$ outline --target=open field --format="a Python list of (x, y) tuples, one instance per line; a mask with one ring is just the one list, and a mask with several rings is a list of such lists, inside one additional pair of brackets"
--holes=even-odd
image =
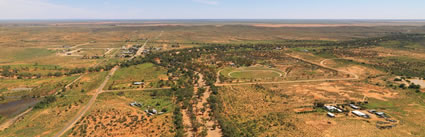
[(260, 67), (248, 67), (246, 68), (239, 68), (235, 69), (231, 68), (227, 68), (220, 71), (221, 73), (221, 75), (226, 76), (230, 78), (244, 79), (261, 78), (265, 78), (282, 77), (284, 76), (284, 72), (282, 72), (279, 70), (272, 69), (268, 68)]
[[(289, 21), (258, 21), (237, 22), (169, 21), (148, 22), (140, 21), (108, 21), (66, 22), (0, 23), (0, 120), (0, 136), (174, 136), (178, 137), (189, 136), (315, 136), (424, 136), (424, 132), (425, 92), (423, 83), (425, 76), (425, 32), (424, 22), (367, 21), (313, 21), (309, 22)], [(359, 117), (352, 113), (357, 109), (348, 104), (359, 106), (358, 111), (368, 114), (369, 118)], [(325, 104), (341, 108), (342, 112), (335, 112), (326, 109)], [(373, 109), (390, 116), (384, 119), (369, 111)], [(326, 116), (328, 111), (335, 113), (335, 118)]]
[(141, 88), (140, 86), (134, 85), (133, 86), (133, 82), (144, 82), (144, 87), (147, 88), (153, 88), (164, 87), (168, 78), (167, 74), (165, 69), (150, 63), (146, 63), (148, 64), (143, 64), (126, 68), (123, 68), (117, 71), (115, 75), (110, 79), (112, 80), (108, 82), (107, 86), (108, 90), (124, 89), (128, 89)]

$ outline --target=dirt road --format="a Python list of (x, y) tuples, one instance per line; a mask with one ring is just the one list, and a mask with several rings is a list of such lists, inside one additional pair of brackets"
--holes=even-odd
[(320, 66), (329, 68), (334, 70), (348, 74), (352, 76), (357, 79), (359, 79), (359, 76), (357, 74), (350, 72), (341, 70), (334, 68), (329, 67), (325, 65), (325, 62), (329, 60), (335, 60), (339, 59), (342, 60), (340, 58), (337, 58), (333, 59), (327, 59), (323, 60), (320, 62)]
[(76, 116), (60, 131), (55, 135), (55, 137), (59, 137), (63, 135), (69, 130), (82, 118), (95, 102), (99, 94), (101, 94), (103, 91), (103, 89), (106, 85), (109, 80), (114, 74), (119, 67), (117, 66), (115, 66), (109, 73), (106, 77), (102, 84), (96, 89), (96, 93), (92, 97), (84, 108), (78, 112)]
[(135, 89), (129, 89), (115, 90), (105, 90), (101, 93), (112, 92), (118, 92), (133, 91), (144, 91), (157, 90), (161, 90), (172, 89), (168, 87), (166, 88), (149, 88)]
[[(138, 56), (141, 56), (142, 52), (144, 51), (146, 46), (150, 39), (147, 39), (144, 44), (143, 44), (141, 48), (139, 48), (135, 55), (128, 60), (131, 60)], [(154, 39), (157, 39), (162, 35), (163, 31), (161, 31), (161, 33)]]
[(33, 108), (32, 107), (22, 113), (9, 120), (4, 123), (0, 125), (0, 131), (2, 131), (10, 126), (21, 117), (30, 112)]

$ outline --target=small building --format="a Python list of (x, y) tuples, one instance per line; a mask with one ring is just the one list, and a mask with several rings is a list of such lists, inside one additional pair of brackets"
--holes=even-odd
[(327, 115), (328, 117), (335, 118), (335, 114), (328, 112)]
[(369, 115), (366, 114), (360, 111), (356, 110), (351, 112), (353, 113), (353, 114), (357, 116), (365, 118), (369, 118)]
[(378, 117), (385, 118), (387, 117), (385, 113), (383, 112), (375, 112), (375, 113)]
[(131, 104), (130, 102), (130, 106), (136, 107), (134, 106), (140, 107), (143, 105), (137, 102), (132, 102)]
[(375, 114), (377, 111), (373, 109), (368, 111), (368, 112), (372, 114)]
[(155, 114), (157, 114), (158, 113), (156, 109), (152, 109), (152, 113)]
[(354, 109), (361, 109), (359, 107), (353, 104), (349, 104), (350, 107)]
[(65, 54), (68, 55), (68, 56), (73, 54), (69, 52)]
[(237, 66), (236, 65), (235, 63), (231, 62), (228, 64), (233, 67)]
[(133, 85), (144, 85), (144, 82), (133, 82)]

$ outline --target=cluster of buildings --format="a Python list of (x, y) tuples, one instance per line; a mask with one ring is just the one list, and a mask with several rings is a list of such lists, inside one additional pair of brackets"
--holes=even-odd
[(162, 112), (158, 112), (156, 109), (152, 108), (154, 109), (146, 109), (145, 112), (149, 115), (147, 116), (160, 115), (164, 113), (165, 112), (160, 111)]
[[(163, 114), (164, 113), (166, 112), (159, 112), (154, 108), (150, 109), (146, 109), (145, 112), (146, 112), (148, 116), (159, 115)], [(141, 103), (139, 103), (135, 101), (135, 102), (130, 103), (129, 105), (133, 107), (141, 107), (144, 105)], [(150, 108), (150, 106), (147, 107)]]
[(130, 47), (123, 46), (121, 49), (121, 53), (120, 57), (122, 57), (127, 58), (132, 56), (135, 55), (141, 46), (142, 45), (134, 45)]
[[(326, 105), (325, 104), (324, 109), (328, 111), (327, 116), (334, 118), (336, 115), (333, 113), (340, 113), (344, 112), (344, 109), (341, 108), (336, 106)], [(359, 112), (360, 107), (353, 104), (349, 104), (348, 106), (354, 110), (350, 112), (357, 116), (365, 118), (369, 118), (369, 115), (366, 114), (360, 111)]]
[[(327, 114), (327, 116), (334, 118), (336, 115), (333, 113), (341, 113), (345, 111), (341, 108), (336, 106), (326, 105), (325, 104), (324, 109), (328, 111)], [(360, 112), (360, 107), (353, 104), (349, 104), (348, 106), (352, 109), (351, 113), (356, 116), (366, 118), (370, 118), (370, 115), (367, 114), (361, 111)], [(375, 110), (372, 109), (372, 110), (367, 111), (371, 114), (373, 114), (377, 116), (377, 117), (384, 118), (390, 118), (383, 112), (379, 112)]]

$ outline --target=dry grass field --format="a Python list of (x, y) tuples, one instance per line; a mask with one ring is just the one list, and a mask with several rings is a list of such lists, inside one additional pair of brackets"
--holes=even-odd
[[(67, 136), (148, 136), (175, 136), (179, 137), (191, 135), (204, 136), (212, 131), (214, 135), (233, 136), (258, 136), (262, 137), (281, 136), (323, 136), (327, 137), (356, 136), (424, 136), (425, 89), (415, 84), (425, 79), (425, 40), (423, 22), (370, 22), (366, 23), (344, 22), (301, 22), (290, 23), (282, 21), (234, 22), (217, 22), (213, 23), (176, 21), (142, 22), (111, 21), (107, 22), (62, 22), (0, 23), (0, 127), (4, 127), (2, 123), (11, 123), (6, 129), (0, 132), (0, 136), (10, 137), (33, 136), (39, 137), (60, 135)], [(335, 118), (326, 117), (327, 111), (322, 105), (334, 105), (343, 108), (344, 112), (337, 113)], [(369, 114), (371, 118), (363, 118), (355, 116), (348, 104), (354, 104), (360, 107), (359, 111)], [(374, 109), (386, 113), (390, 118), (384, 119), (366, 111)], [(15, 117), (26, 110), (30, 110), (21, 116)], [(144, 82), (140, 86), (132, 82)], [(142, 104), (132, 106), (133, 101)], [(161, 113), (154, 114), (153, 109)]]

